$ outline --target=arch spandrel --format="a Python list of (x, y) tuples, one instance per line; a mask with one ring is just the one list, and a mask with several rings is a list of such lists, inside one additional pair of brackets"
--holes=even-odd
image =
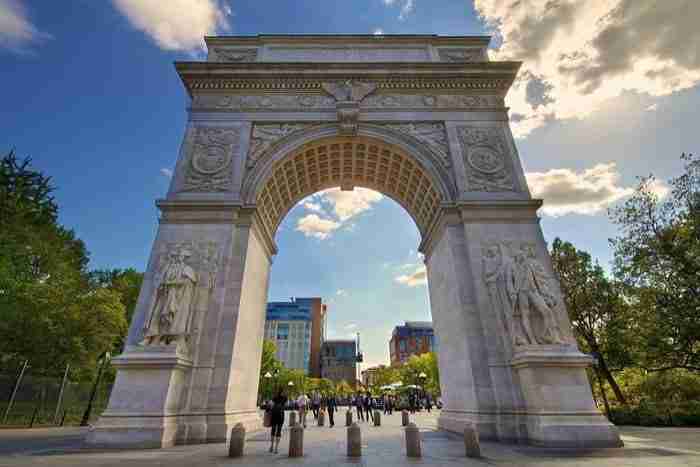
[(306, 143), (269, 162), (265, 175), (257, 180), (253, 201), (268, 232), (273, 236), (284, 217), (301, 199), (322, 190), (335, 187), (350, 189), (357, 186), (375, 190), (397, 201), (414, 220), (421, 234), (425, 234), (437, 216), (441, 204), (448, 200), (441, 186), (419, 160), (401, 148), (376, 137), (362, 136), (326, 136)]

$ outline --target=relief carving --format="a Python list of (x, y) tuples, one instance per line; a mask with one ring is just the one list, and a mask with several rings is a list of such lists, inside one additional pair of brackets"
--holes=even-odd
[(363, 99), (376, 90), (377, 86), (376, 83), (372, 83), (349, 80), (337, 82), (322, 83), (322, 88), (336, 100), (336, 108), (339, 127), (339, 134), (344, 135), (356, 135), (358, 130), (358, 125), (360, 105)]
[(449, 147), (447, 134), (443, 123), (420, 122), (422, 123), (406, 123), (396, 124), (392, 123), (382, 125), (385, 127), (411, 136), (426, 144), (438, 154), (441, 156), (442, 160), (445, 165), (450, 165), (449, 154)]
[(257, 58), (257, 48), (249, 49), (237, 49), (213, 48), (216, 55), (216, 61), (221, 62), (254, 62)]
[(463, 154), (469, 191), (484, 191), (489, 192), (516, 191), (509, 154), (504, 136), (498, 128), (468, 127), (458, 127), (457, 131)]
[(185, 168), (185, 177), (182, 191), (197, 191), (201, 192), (220, 191), (225, 191), (229, 189), (232, 178), (230, 167), (234, 152), (238, 149), (240, 134), (239, 129), (232, 128), (197, 127), (194, 131), (194, 142), (190, 157)]
[(488, 289), (492, 307), (498, 311), (514, 346), (533, 345), (562, 344), (566, 343), (556, 318), (556, 308), (560, 301), (553, 289), (550, 278), (537, 258), (535, 244), (523, 242), (518, 245), (511, 242), (485, 244), (483, 251), (484, 279)]
[(362, 104), (362, 108), (376, 108), (380, 109), (393, 108), (432, 109), (453, 109), (476, 108), (499, 107), (503, 107), (503, 99), (497, 96), (465, 95), (427, 95), (405, 94), (380, 94), (369, 96)]
[(153, 294), (143, 329), (142, 345), (147, 346), (162, 344), (168, 345), (173, 342), (188, 346), (191, 335), (196, 331), (193, 318), (196, 310), (206, 310), (210, 294), (213, 289), (219, 261), (219, 248), (215, 242), (168, 243), (159, 256), (154, 276)]
[(278, 110), (282, 109), (297, 110), (333, 109), (335, 106), (335, 100), (331, 97), (319, 95), (230, 95), (225, 97), (205, 96), (200, 96), (196, 99), (194, 104), (196, 107), (207, 108), (213, 107), (218, 109), (251, 111), (260, 110)]
[(483, 57), (481, 49), (439, 49), (438, 52), (441, 61), (450, 62), (462, 62), (483, 61)]
[(294, 132), (298, 131), (313, 125), (313, 123), (289, 123), (283, 124), (276, 123), (272, 124), (255, 124), (253, 127), (249, 153), (247, 159), (246, 166), (250, 168), (254, 166), (256, 162), (260, 159), (270, 147), (278, 141)]
[(407, 61), (411, 62), (428, 60), (428, 54), (426, 48), (398, 48), (342, 47), (329, 48), (324, 47), (271, 47), (266, 54), (266, 60), (275, 61), (345, 62), (384, 62)]

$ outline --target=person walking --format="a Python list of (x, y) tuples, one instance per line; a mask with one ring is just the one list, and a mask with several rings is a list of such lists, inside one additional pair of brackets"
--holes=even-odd
[(373, 401), (369, 392), (368, 392), (364, 398), (363, 403), (367, 421), (374, 421), (374, 417), (372, 412), (373, 406)]
[(312, 393), (311, 402), (311, 407), (314, 418), (314, 420), (318, 420), (319, 412), (319, 410), (321, 406), (321, 398), (317, 390)]
[(329, 419), (329, 427), (334, 427), (334, 414), (337, 410), (337, 401), (335, 395), (331, 394), (326, 401), (326, 409), (328, 413)]
[(299, 419), (299, 421), (305, 429), (307, 427), (306, 420), (306, 415), (309, 403), (309, 399), (307, 395), (303, 393), (297, 398), (297, 404)]
[(271, 414), (271, 444), (269, 450), (272, 453), (278, 453), (278, 450), (281, 439), (282, 428), (284, 423), (284, 411), (287, 400), (287, 398), (281, 391), (272, 399)]
[(363, 401), (362, 397), (360, 393), (358, 393), (355, 398), (355, 404), (357, 412), (357, 415), (358, 421), (365, 421), (363, 413)]

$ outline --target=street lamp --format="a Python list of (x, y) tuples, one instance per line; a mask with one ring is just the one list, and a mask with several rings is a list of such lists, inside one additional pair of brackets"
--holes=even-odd
[(425, 382), (427, 378), (427, 374), (425, 372), (421, 372), (418, 376), (419, 379), (421, 383), (421, 387), (423, 394), (424, 399), (426, 396), (425, 386)]
[(272, 387), (271, 383), (272, 375), (269, 371), (262, 376), (264, 377), (266, 381), (266, 385), (268, 389), (269, 400), (270, 399), (272, 398)]

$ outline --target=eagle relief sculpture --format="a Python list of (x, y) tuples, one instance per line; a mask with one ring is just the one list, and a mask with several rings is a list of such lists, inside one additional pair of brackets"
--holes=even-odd
[(194, 269), (186, 263), (192, 252), (185, 247), (179, 247), (168, 252), (166, 262), (155, 278), (155, 297), (151, 311), (145, 323), (143, 344), (147, 345), (156, 343), (169, 344), (180, 337), (189, 337), (191, 322), (191, 311), (194, 301), (198, 276)]

